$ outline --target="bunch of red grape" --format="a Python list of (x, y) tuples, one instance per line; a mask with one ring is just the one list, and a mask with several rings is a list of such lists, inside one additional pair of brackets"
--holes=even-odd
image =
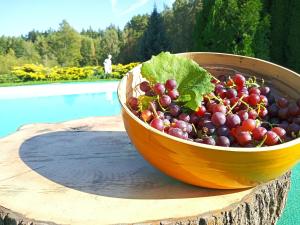
[(289, 102), (286, 98), (282, 97), (275, 98), (268, 86), (259, 86), (255, 78), (247, 78), (240, 74), (235, 74), (234, 77), (221, 76), (219, 79), (213, 78), (212, 83), (216, 84), (214, 92), (204, 96), (204, 99), (195, 112), (185, 107), (178, 100), (179, 94), (176, 81), (171, 79), (166, 81), (165, 84), (159, 83), (152, 85), (146, 81), (140, 83), (139, 89), (146, 94), (142, 95), (151, 97), (151, 101), (147, 103), (147, 108), (141, 107), (143, 99), (132, 97), (128, 99), (127, 104), (134, 114), (154, 128), (167, 134), (190, 141), (212, 145), (240, 147), (252, 147), (269, 146), (279, 144), (297, 138), (300, 133), (300, 99), (296, 102)]

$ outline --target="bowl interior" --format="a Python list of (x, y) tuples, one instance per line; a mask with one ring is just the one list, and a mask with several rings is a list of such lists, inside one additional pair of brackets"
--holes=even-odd
[[(295, 100), (299, 99), (300, 93), (300, 77), (297, 73), (277, 65), (261, 60), (249, 57), (244, 57), (230, 54), (210, 53), (185, 53), (177, 55), (190, 58), (209, 71), (213, 76), (218, 77), (222, 75), (231, 76), (237, 73), (242, 74), (247, 77), (255, 77), (260, 83), (263, 78), (265, 85), (270, 86), (275, 97), (279, 95)], [(137, 97), (142, 94), (144, 94), (138, 87), (141, 82), (145, 80), (140, 74), (141, 64), (132, 70), (128, 75), (124, 77), (120, 83), (118, 90), (119, 99), (122, 105), (132, 117), (136, 116), (126, 107), (126, 100), (132, 96)], [(292, 141), (279, 145), (260, 148), (260, 150), (265, 149), (267, 150), (278, 149), (283, 145), (292, 145), (300, 143), (300, 139), (299, 138)], [(233, 149), (245, 151), (246, 148), (231, 148), (230, 149)], [(185, 141), (190, 144), (202, 146), (201, 144)], [(216, 147), (218, 149), (228, 150), (230, 148)], [(137, 119), (138, 122), (145, 125), (143, 122)], [(257, 150), (257, 148), (247, 148), (248, 149), (253, 149)], [(154, 133), (158, 131), (153, 129)], [(152, 128), (147, 125), (148, 129)]]

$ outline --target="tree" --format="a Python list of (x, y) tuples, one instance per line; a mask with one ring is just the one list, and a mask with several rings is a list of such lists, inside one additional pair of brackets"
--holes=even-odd
[(8, 38), (4, 36), (1, 36), (0, 39), (0, 55), (3, 55), (7, 53), (8, 49)]
[(212, 51), (225, 52), (253, 56), (254, 52), (252, 47), (255, 34), (260, 21), (260, 13), (262, 9), (262, 5), (260, 0), (217, 0), (211, 1), (208, 0), (204, 1), (203, 10), (202, 18), (195, 29), (200, 29), (199, 36), (197, 40), (199, 50), (206, 51)]
[(94, 42), (92, 38), (86, 36), (82, 36), (81, 43), (81, 49), (80, 47), (81, 57), (80, 64), (81, 66), (94, 65), (96, 64), (96, 55)]
[(166, 36), (166, 32), (164, 22), (162, 16), (157, 12), (157, 8), (155, 6), (154, 9), (150, 16), (148, 26), (144, 33), (142, 38), (141, 41), (141, 56), (143, 60), (147, 60), (153, 55), (155, 55), (163, 51), (169, 50), (169, 44)]
[(102, 49), (101, 49), (99, 57), (99, 63), (104, 61), (108, 54), (111, 54), (113, 58), (113, 60), (117, 59), (118, 56), (120, 52), (120, 45), (119, 34), (120, 30), (115, 27), (116, 26), (111, 25), (104, 31), (102, 35), (100, 44)]
[(139, 15), (135, 16), (125, 25), (123, 33), (121, 40), (122, 40), (120, 52), (120, 54), (118, 58), (120, 62), (125, 63), (133, 62), (134, 61), (139, 61), (140, 59), (139, 53), (140, 53), (140, 45), (141, 38), (147, 27), (149, 18), (149, 15), (145, 14), (147, 15)]
[(270, 18), (269, 14), (266, 14), (262, 19), (259, 24), (256, 31), (252, 47), (255, 55), (255, 57), (268, 60), (270, 57)]
[(290, 0), (277, 0), (272, 2), (271, 11), (271, 22), (272, 26), (271, 31), (271, 46), (272, 44), (271, 53), (271, 57), (273, 61), (282, 65), (285, 65), (286, 59), (285, 52), (286, 40), (288, 32), (288, 17), (290, 17), (290, 12), (288, 12), (289, 7), (290, 3)]
[(300, 9), (300, 4), (299, 0), (291, 0), (290, 6), (288, 11), (290, 16), (289, 24), (287, 33), (288, 35), (286, 40), (287, 40), (286, 48), (285, 49), (286, 63), (288, 67), (297, 71), (300, 72), (300, 28), (299, 30), (300, 24), (300, 13), (299, 15)]
[(193, 50), (193, 29), (196, 23), (196, 16), (202, 9), (202, 0), (176, 0), (173, 4), (172, 9), (166, 8), (163, 15), (165, 21), (168, 39), (170, 42), (170, 46), (173, 52), (185, 52)]
[(80, 34), (73, 29), (67, 22), (68, 21), (63, 20), (60, 26), (58, 31), (50, 34), (49, 37), (49, 44), (52, 50), (52, 53), (56, 56), (58, 63), (62, 66), (78, 66), (81, 59), (80, 49), (81, 45), (81, 41)]
[(49, 43), (51, 42), (51, 35), (50, 37), (42, 35), (40, 36), (38, 36), (37, 39), (34, 44), (36, 48), (40, 55), (42, 64), (46, 66), (55, 66), (58, 64), (55, 56), (52, 52), (52, 50)]

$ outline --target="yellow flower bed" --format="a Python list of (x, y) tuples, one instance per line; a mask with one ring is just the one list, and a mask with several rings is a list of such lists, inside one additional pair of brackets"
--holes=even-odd
[(131, 63), (126, 65), (119, 64), (115, 65), (112, 65), (112, 74), (104, 74), (104, 70), (102, 66), (97, 66), (75, 67), (53, 67), (51, 68), (40, 65), (30, 64), (24, 64), (23, 66), (19, 66), (13, 67), (11, 73), (19, 78), (23, 81), (31, 81), (48, 80), (52, 81), (61, 80), (70, 80), (93, 79), (118, 79), (122, 78), (125, 74), (139, 63)]

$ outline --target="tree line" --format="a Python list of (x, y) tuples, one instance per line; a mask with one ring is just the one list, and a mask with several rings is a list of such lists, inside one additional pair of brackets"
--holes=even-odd
[(0, 73), (9, 69), (10, 66), (25, 63), (34, 63), (46, 66), (78, 66), (101, 65), (109, 53), (113, 56), (113, 63), (126, 63), (146, 60), (162, 51), (169, 51), (174, 53), (192, 51), (210, 51), (231, 53), (256, 57), (272, 61), (300, 72), (300, 1), (294, 0), (176, 0), (171, 7), (166, 7), (159, 13), (155, 7), (150, 15), (146, 14), (134, 16), (122, 29), (112, 25), (103, 30), (94, 30), (90, 28), (77, 32), (66, 20), (62, 21), (57, 31), (50, 29), (43, 32), (34, 30), (20, 37), (14, 37), (0, 36)]

